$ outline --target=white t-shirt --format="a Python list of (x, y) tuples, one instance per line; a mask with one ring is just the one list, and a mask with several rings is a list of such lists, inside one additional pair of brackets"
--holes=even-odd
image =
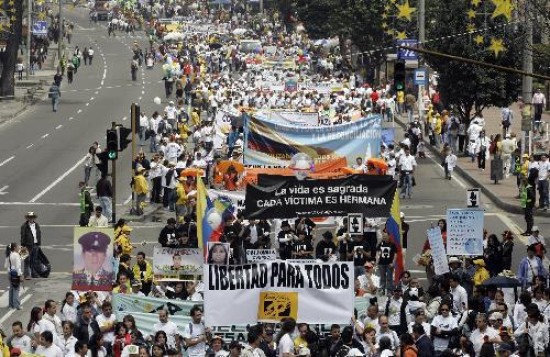
[(473, 331), (470, 337), (470, 340), (473, 344), (474, 350), (477, 356), (480, 352), (486, 336), (491, 340), (499, 336), (498, 332), (496, 330), (489, 326), (487, 326), (484, 332), (482, 332), (477, 328)]
[(76, 324), (77, 320), (77, 316), (76, 303), (73, 307), (73, 305), (65, 304), (62, 309), (62, 313), (64, 317), (64, 321), (70, 321), (74, 324)]
[(550, 169), (550, 161), (546, 160), (548, 161), (540, 161), (539, 164), (539, 168), (538, 179), (541, 180), (546, 180), (548, 176), (548, 173)]
[[(202, 323), (197, 324), (193, 323), (189, 323), (185, 325), (183, 337), (187, 339), (196, 338), (204, 334), (205, 332), (204, 324)], [(188, 356), (192, 357), (196, 357), (200, 356), (201, 357), (205, 356), (206, 352), (206, 342), (201, 342), (193, 346), (189, 346), (187, 350)]]
[(399, 165), (402, 171), (412, 171), (417, 165), (415, 158), (411, 155), (402, 155), (399, 159)]
[(32, 352), (32, 348), (31, 344), (32, 342), (31, 338), (27, 335), (24, 335), (21, 337), (14, 336), (11, 340), (11, 346), (14, 347), (20, 348), (22, 352), (30, 353)]
[[(100, 328), (108, 326), (107, 325), (109, 321), (113, 326), (116, 321), (116, 317), (112, 312), (111, 314), (108, 318), (103, 314), (96, 316), (96, 321), (98, 324)], [(112, 331), (103, 333), (103, 338), (105, 342), (111, 343), (113, 342), (115, 338), (114, 334), (114, 330)]]
[(43, 346), (38, 346), (35, 352), (36, 355), (40, 355), (46, 357), (63, 357), (63, 353), (61, 349), (53, 343), (51, 346), (47, 348)]
[[(442, 330), (448, 331), (458, 327), (457, 323), (454, 317), (450, 315), (448, 317), (444, 317), (441, 315), (436, 315), (432, 321), (431, 326), (438, 328)], [(442, 351), (448, 348), (449, 338), (443, 338), (434, 336), (433, 344), (436, 351)]]
[(294, 354), (294, 345), (292, 339), (288, 333), (281, 337), (278, 347), (278, 355), (279, 357), (283, 357), (285, 352), (286, 353)]
[(176, 344), (175, 341), (176, 336), (180, 334), (179, 333), (177, 325), (171, 321), (165, 322), (167, 323), (158, 322), (153, 325), (152, 333), (150, 334), (154, 336), (157, 332), (161, 330), (165, 332), (167, 336), (167, 345), (170, 347), (175, 347)]

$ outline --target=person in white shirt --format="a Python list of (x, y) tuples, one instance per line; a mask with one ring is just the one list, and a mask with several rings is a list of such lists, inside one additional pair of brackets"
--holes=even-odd
[(60, 338), (58, 344), (62, 351), (64, 355), (69, 355), (75, 351), (75, 345), (78, 341), (76, 337), (73, 335), (74, 325), (71, 321), (64, 321), (62, 325), (63, 329), (63, 334)]
[(450, 284), (451, 288), (450, 292), (453, 298), (453, 312), (457, 313), (461, 313), (466, 310), (468, 310), (468, 296), (467, 292), (464, 287), (460, 286), (460, 278), (456, 275), (451, 275), (450, 280)]
[(550, 167), (550, 163), (548, 158), (548, 154), (543, 153), (540, 160), (539, 164), (538, 181), (537, 190), (539, 193), (539, 209), (543, 209), (545, 212), (549, 207), (549, 189)]
[(445, 171), (446, 179), (451, 180), (452, 178), (452, 174), (457, 164), (457, 157), (453, 152), (451, 148), (447, 149), (446, 154), (444, 161), (445, 167), (444, 166)]
[(182, 338), (183, 337), (188, 348), (187, 351), (189, 357), (204, 357), (206, 353), (206, 345), (210, 331), (209, 329), (205, 327), (202, 321), (203, 313), (201, 309), (197, 304), (191, 309), (190, 314), (192, 321), (185, 326)]
[(434, 317), (431, 324), (431, 336), (434, 336), (433, 342), (435, 351), (441, 352), (448, 348), (450, 338), (449, 333), (459, 327), (456, 320), (450, 313), (450, 307), (448, 303), (441, 303), (439, 309), (439, 314)]
[(294, 344), (291, 335), (295, 331), (296, 325), (296, 321), (292, 318), (286, 318), (282, 320), (281, 330), (276, 339), (278, 354), (279, 357), (294, 357)]
[(108, 219), (102, 213), (103, 210), (101, 206), (96, 206), (95, 209), (95, 214), (89, 217), (88, 227), (108, 227), (109, 225)]
[(64, 357), (62, 350), (58, 346), (53, 343), (53, 335), (51, 331), (45, 331), (40, 334), (40, 345), (36, 349), (35, 354), (40, 355), (44, 357)]
[(500, 337), (497, 330), (491, 327), (487, 323), (487, 319), (486, 315), (482, 314), (478, 314), (475, 321), (477, 328), (471, 333), (470, 340), (472, 343), (477, 356), (478, 355), (484, 342), (497, 343), (501, 343)]
[(544, 94), (542, 93), (540, 88), (538, 88), (534, 94), (533, 94), (531, 102), (534, 108), (534, 115), (535, 129), (537, 129), (540, 124), (542, 117), (542, 113), (544, 109), (546, 106), (546, 99)]
[(490, 156), (489, 150), (490, 144), (490, 140), (485, 134), (485, 130), (481, 130), (478, 137), (475, 139), (474, 146), (475, 154), (478, 160), (478, 168), (485, 171), (486, 158)]
[(177, 325), (173, 322), (168, 320), (168, 310), (163, 309), (158, 312), (159, 322), (155, 323), (152, 329), (150, 338), (152, 338), (157, 332), (161, 330), (165, 332), (167, 337), (167, 343), (168, 347), (172, 347), (172, 348), (176, 346), (176, 336), (180, 335)]
[(404, 154), (400, 156), (398, 165), (400, 169), (400, 181), (401, 187), (400, 198), (405, 198), (405, 194), (411, 199), (412, 191), (412, 182), (414, 171), (417, 165), (415, 157), (410, 154), (410, 150), (407, 146), (404, 149)]
[(383, 337), (388, 337), (390, 340), (392, 345), (392, 349), (398, 357), (400, 355), (399, 350), (399, 338), (396, 332), (390, 329), (389, 326), (388, 317), (384, 315), (379, 317), (379, 329), (376, 334), (376, 341), (378, 345)]
[(145, 141), (145, 134), (148, 129), (149, 125), (149, 121), (145, 113), (146, 112), (140, 112), (139, 125), (139, 131), (138, 133), (140, 141), (140, 146), (143, 146), (143, 142)]
[(174, 129), (177, 118), (177, 110), (175, 106), (173, 101), (170, 101), (168, 106), (165, 107), (164, 112), (166, 118), (169, 124), (173, 127)]
[(525, 308), (527, 316), (527, 319), (522, 320), (521, 325), (518, 320), (519, 327), (514, 332), (515, 338), (520, 337), (523, 333), (528, 333), (532, 340), (535, 353), (535, 356), (544, 355), (545, 347), (550, 343), (549, 330), (548, 325), (545, 321), (544, 317), (540, 314), (538, 307), (535, 303), (531, 303)]
[[(9, 302), (8, 307), (14, 309), (21, 310), (21, 304), (19, 296), (20, 285), (20, 281), (23, 277), (22, 264), (22, 259), (20, 254), (21, 248), (20, 244), (14, 243), (10, 243), (7, 248), (7, 256), (5, 260), (5, 267), (8, 272), (8, 277), (10, 278), (9, 293)], [(12, 275), (19, 278), (19, 283), (15, 283), (11, 282)]]
[(177, 162), (177, 160), (181, 153), (181, 146), (177, 143), (176, 142), (175, 136), (171, 135), (165, 149), (165, 158), (170, 162)]
[(99, 326), (100, 330), (103, 335), (103, 339), (105, 344), (111, 345), (114, 341), (115, 338), (114, 331), (116, 323), (116, 316), (112, 312), (112, 306), (110, 302), (106, 301), (102, 303), (102, 314), (97, 315), (95, 319)]
[(428, 337), (430, 336), (431, 328), (430, 324), (426, 321), (426, 314), (424, 309), (417, 309), (414, 315), (414, 321), (410, 322), (408, 326), (408, 333), (412, 334), (413, 332), (413, 327), (415, 324), (419, 324), (423, 326), (425, 333)]
[(32, 341), (30, 337), (24, 332), (22, 324), (20, 321), (15, 321), (12, 325), (12, 336), (9, 342), (11, 346), (15, 348), (19, 348), (23, 352), (28, 353), (32, 353)]
[(55, 327), (55, 331), (58, 337), (62, 336), (63, 334), (62, 320), (56, 315), (57, 311), (57, 303), (54, 301), (50, 299), (45, 302), (45, 314), (43, 315), (43, 319), (52, 322)]

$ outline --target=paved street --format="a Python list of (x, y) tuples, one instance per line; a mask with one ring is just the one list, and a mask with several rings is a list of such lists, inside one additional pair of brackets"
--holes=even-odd
[[(115, 121), (129, 127), (130, 104), (137, 101), (148, 114), (162, 108), (153, 104), (154, 96), (163, 97), (163, 86), (160, 80), (161, 74), (158, 67), (151, 71), (141, 69), (137, 82), (131, 82), (129, 67), (131, 54), (130, 49), (135, 39), (143, 49), (147, 47), (144, 35), (136, 31), (136, 37), (117, 34), (117, 38), (108, 38), (106, 27), (88, 22), (88, 12), (84, 9), (75, 9), (67, 14), (68, 18), (76, 23), (71, 49), (76, 45), (81, 48), (93, 46), (96, 52), (93, 66), (81, 66), (72, 85), (63, 82), (60, 110), (53, 114), (49, 101), (42, 102), (10, 122), (0, 126), (0, 234), (3, 238), (1, 249), (10, 241), (19, 242), (19, 228), (27, 211), (35, 211), (42, 228), (44, 251), (52, 263), (52, 275), (50, 279), (37, 279), (25, 283), (22, 299), (25, 312), (33, 305), (43, 305), (44, 300), (53, 297), (61, 300), (70, 286), (70, 273), (72, 269), (72, 231), (79, 218), (77, 184), (83, 177), (83, 158), (92, 142), (97, 141), (104, 146), (106, 129)], [(451, 181), (443, 180), (443, 170), (437, 159), (427, 158), (420, 161), (416, 176), (417, 183), (411, 200), (402, 200), (402, 209), (411, 227), (405, 266), (423, 279), (423, 271), (412, 262), (412, 257), (420, 252), (426, 238), (425, 230), (445, 215), (446, 209), (466, 207), (466, 190), (470, 187), (458, 176)], [(516, 234), (513, 265), (517, 266), (520, 258), (524, 256), (526, 239), (518, 235), (524, 230), (523, 217), (502, 212), (483, 196), (486, 213), (485, 227), (489, 232), (499, 234), (507, 228)], [(130, 148), (119, 156), (117, 197), (119, 213), (125, 212), (130, 195)], [(162, 224), (147, 221), (135, 225), (132, 235), (134, 244), (146, 243), (140, 249), (150, 256)], [(7, 311), (7, 274), (0, 274), (0, 314)], [(16, 319), (28, 320), (26, 314), (22, 317), (11, 311), (0, 319), (4, 327)], [(550, 220), (537, 220), (542, 232), (550, 231)], [(402, 130), (398, 127), (396, 138), (402, 138)]]

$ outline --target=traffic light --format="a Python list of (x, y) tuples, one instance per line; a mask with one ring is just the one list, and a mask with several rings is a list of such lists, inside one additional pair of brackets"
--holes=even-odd
[(107, 145), (106, 149), (109, 161), (110, 160), (116, 160), (118, 157), (118, 135), (116, 130), (114, 129), (108, 129), (107, 132)]
[(405, 91), (406, 69), (405, 60), (400, 59), (395, 62), (394, 67), (394, 87), (395, 91)]
[[(123, 151), (131, 142), (132, 144), (132, 139), (131, 135), (132, 133), (132, 129), (126, 128), (121, 126), (120, 128), (119, 126), (119, 151)], [(127, 137), (130, 135), (130, 138)]]

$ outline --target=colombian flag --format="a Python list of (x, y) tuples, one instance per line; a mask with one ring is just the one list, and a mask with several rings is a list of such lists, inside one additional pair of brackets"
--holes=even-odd
[(402, 244), (401, 224), (400, 213), (400, 206), (399, 195), (396, 189), (391, 209), (390, 216), (386, 223), (386, 231), (390, 237), (390, 240), (395, 244), (397, 252), (396, 255), (394, 271), (394, 280), (397, 281), (404, 270), (404, 266)]
[(213, 230), (207, 220), (209, 210), (214, 207), (208, 195), (207, 190), (201, 177), (197, 175), (197, 201), (196, 205), (197, 225), (197, 229), (198, 247), (204, 250), (202, 251), (206, 252), (208, 242), (213, 232)]

